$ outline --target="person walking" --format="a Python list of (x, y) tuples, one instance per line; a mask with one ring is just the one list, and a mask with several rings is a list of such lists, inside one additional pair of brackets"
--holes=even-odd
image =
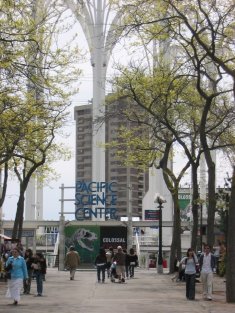
[(130, 265), (129, 254), (128, 254), (126, 249), (123, 249), (123, 253), (125, 254), (125, 278), (128, 279), (129, 279), (129, 269)]
[(122, 247), (120, 246), (117, 247), (117, 252), (114, 256), (113, 261), (116, 261), (116, 270), (119, 281), (119, 283), (125, 282), (125, 269), (126, 255), (123, 251)]
[(106, 252), (107, 266), (107, 273), (109, 279), (110, 276), (110, 269), (112, 264), (113, 256), (114, 256), (113, 247), (109, 247), (108, 251)]
[(177, 257), (178, 256), (175, 256), (174, 265), (174, 273), (175, 273), (173, 277), (171, 279), (172, 281), (176, 280), (176, 282), (179, 278), (179, 268), (180, 262)]
[(199, 262), (201, 273), (201, 279), (203, 287), (203, 296), (205, 300), (212, 300), (212, 292), (213, 278), (213, 274), (216, 270), (216, 261), (214, 256), (211, 252), (210, 246), (206, 244), (204, 246), (204, 253), (202, 253), (200, 257)]
[(24, 258), (26, 263), (28, 274), (28, 279), (26, 280), (24, 280), (24, 294), (30, 294), (31, 284), (33, 270), (32, 266), (33, 260), (33, 253), (31, 249), (26, 249)]
[(106, 253), (104, 249), (102, 248), (100, 248), (99, 253), (96, 257), (95, 261), (95, 265), (97, 270), (97, 279), (99, 284), (101, 281), (101, 273), (102, 275), (102, 283), (106, 282), (105, 281), (105, 271), (107, 266), (107, 262)]
[(183, 264), (185, 264), (185, 272), (186, 292), (186, 298), (189, 300), (195, 300), (195, 293), (196, 273), (196, 266), (198, 265), (198, 261), (197, 257), (192, 248), (189, 248), (187, 251), (187, 256), (182, 259), (180, 263)]
[(46, 274), (47, 264), (46, 266), (46, 261), (42, 253), (36, 253), (32, 264), (33, 272), (34, 275), (36, 279), (37, 291), (37, 295), (35, 296), (42, 296), (43, 290), (43, 283), (44, 275)]
[(138, 264), (138, 257), (133, 248), (130, 248), (130, 252), (128, 256), (129, 262), (129, 268), (130, 278), (134, 278), (134, 269)]
[(11, 298), (15, 301), (12, 304), (17, 305), (20, 300), (20, 293), (21, 289), (23, 286), (23, 281), (24, 279), (26, 284), (27, 283), (28, 275), (27, 268), (25, 260), (21, 255), (20, 257), (20, 251), (17, 247), (12, 250), (12, 256), (9, 257), (6, 262), (6, 270), (10, 272), (11, 277), (12, 278), (8, 280), (8, 287), (6, 295), (7, 298)]
[(76, 269), (77, 269), (80, 263), (80, 257), (77, 251), (75, 251), (75, 247), (74, 246), (70, 246), (69, 251), (66, 255), (65, 262), (65, 266), (70, 272), (70, 280), (74, 280), (75, 276)]

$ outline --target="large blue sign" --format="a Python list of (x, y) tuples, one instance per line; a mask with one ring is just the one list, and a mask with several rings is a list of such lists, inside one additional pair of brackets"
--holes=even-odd
[(76, 181), (75, 203), (76, 209), (75, 214), (75, 218), (78, 220), (91, 219), (92, 217), (99, 218), (104, 219), (102, 218), (109, 219), (117, 219), (116, 213), (117, 209), (116, 210), (117, 198), (117, 183), (115, 182), (108, 183), (108, 182), (93, 182)]

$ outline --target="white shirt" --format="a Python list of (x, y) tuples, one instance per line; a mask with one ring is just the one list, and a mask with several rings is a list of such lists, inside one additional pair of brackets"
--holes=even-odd
[(202, 267), (201, 272), (206, 273), (211, 273), (213, 272), (211, 266), (211, 253), (207, 254), (209, 255), (204, 254), (203, 260), (203, 264)]

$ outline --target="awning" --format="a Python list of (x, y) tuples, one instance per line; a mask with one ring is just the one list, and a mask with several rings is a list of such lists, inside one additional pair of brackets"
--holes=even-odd
[(0, 234), (0, 238), (7, 239), (11, 239), (11, 238), (3, 234)]

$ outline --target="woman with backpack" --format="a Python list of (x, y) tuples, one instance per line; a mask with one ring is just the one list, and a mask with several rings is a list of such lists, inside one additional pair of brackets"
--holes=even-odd
[(197, 257), (192, 248), (189, 248), (187, 251), (187, 256), (182, 259), (180, 263), (185, 265), (185, 272), (186, 292), (186, 298), (189, 300), (195, 300), (195, 293), (196, 273), (196, 266), (198, 266), (198, 261)]

